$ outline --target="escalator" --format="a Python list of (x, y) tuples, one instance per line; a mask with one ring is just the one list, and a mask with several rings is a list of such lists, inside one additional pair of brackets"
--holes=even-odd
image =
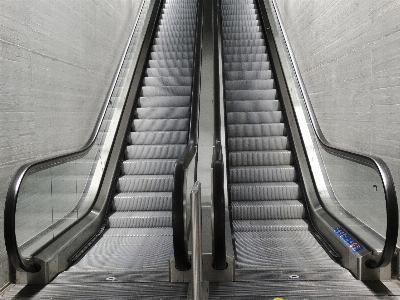
[(326, 268), (338, 268), (308, 230), (308, 225), (304, 219), (306, 216), (301, 186), (290, 141), (288, 137), (289, 129), (283, 113), (272, 73), (264, 39), (255, 6), (253, 2), (243, 3), (224, 1), (222, 7), (222, 25), (224, 69), (227, 124), (227, 141), (229, 168), (229, 186), (232, 215), (233, 238), (236, 255), (236, 265), (240, 268), (247, 268), (296, 266), (301, 269), (317, 267)]
[(71, 270), (116, 269), (145, 269), (168, 268), (168, 261), (173, 250), (172, 227), (172, 219), (171, 214), (174, 164), (185, 149), (188, 139), (193, 66), (193, 58), (196, 18), (196, 1), (178, 3), (166, 0), (160, 19), (150, 56), (131, 130), (127, 135), (126, 142), (125, 157), (121, 167), (116, 194), (112, 201), (112, 212), (108, 218), (107, 229), (100, 240), (92, 248)]

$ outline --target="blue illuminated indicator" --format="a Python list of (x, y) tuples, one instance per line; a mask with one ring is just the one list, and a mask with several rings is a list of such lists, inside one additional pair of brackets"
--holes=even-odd
[(364, 248), (354, 239), (342, 228), (340, 227), (338, 227), (334, 229), (333, 230), (338, 237), (354, 252), (357, 252)]

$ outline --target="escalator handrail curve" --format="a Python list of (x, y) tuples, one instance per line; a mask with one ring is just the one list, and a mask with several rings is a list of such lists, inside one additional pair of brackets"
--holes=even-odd
[[(302, 94), (304, 99), (311, 123), (317, 137), (322, 147), (328, 152), (336, 156), (352, 161), (369, 166), (379, 173), (382, 182), (385, 195), (387, 219), (385, 244), (381, 253), (366, 261), (366, 266), (370, 268), (386, 267), (392, 260), (396, 247), (399, 225), (398, 206), (394, 183), (391, 173), (387, 165), (381, 158), (374, 156), (356, 152), (345, 149), (332, 145), (325, 137), (320, 127), (300, 72), (291, 47), (280, 16), (277, 7), (275, 0), (271, 0), (288, 53)], [(258, 7), (261, 7), (260, 2)]]
[(174, 182), (172, 196), (172, 215), (173, 237), (175, 264), (175, 268), (181, 271), (190, 270), (190, 265), (186, 233), (184, 198), (185, 170), (195, 156), (197, 151), (198, 137), (199, 108), (200, 88), (201, 51), (202, 45), (201, 41), (203, 14), (203, 0), (198, 0), (197, 9), (196, 23), (195, 44), (193, 58), (194, 61), (193, 66), (192, 83), (191, 100), (188, 143), (185, 149), (176, 162), (174, 170)]
[(40, 271), (41, 267), (30, 258), (23, 258), (19, 250), (16, 237), (15, 216), (16, 212), (17, 200), (21, 185), (25, 177), (30, 174), (43, 170), (71, 161), (81, 158), (90, 151), (95, 142), (106, 114), (107, 109), (111, 102), (111, 98), (119, 76), (135, 31), (139, 22), (139, 18), (143, 10), (145, 1), (143, 1), (139, 10), (120, 60), (104, 103), (97, 119), (93, 130), (89, 138), (83, 146), (76, 150), (52, 157), (38, 160), (24, 164), (19, 168), (12, 179), (7, 193), (4, 212), (4, 236), (7, 253), (15, 269), (19, 271), (34, 272)]

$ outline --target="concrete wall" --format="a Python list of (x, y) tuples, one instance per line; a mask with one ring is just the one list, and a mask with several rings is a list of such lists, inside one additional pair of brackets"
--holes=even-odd
[(296, 1), (276, 0), (298, 64), (320, 125), (325, 135), (330, 142), (342, 147), (381, 157), (389, 166), (394, 178), (397, 191), (400, 191), (400, 18), (400, 2), (396, 0), (384, 0), (380, 1), (370, 0), (306, 0)]
[(4, 223), (3, 213), (6, 194), (11, 178), (19, 166), (26, 162), (76, 149), (83, 145), (89, 137), (97, 118), (141, 3), (141, 0), (56, 0), (1, 0), (0, 5), (0, 195), (0, 287), (8, 281), (7, 262), (3, 234)]

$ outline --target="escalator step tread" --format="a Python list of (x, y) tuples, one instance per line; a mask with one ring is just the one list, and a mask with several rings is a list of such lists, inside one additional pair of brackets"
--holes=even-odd
[(118, 194), (114, 197), (112, 207), (113, 211), (170, 211), (172, 208), (172, 193), (158, 192), (156, 196), (154, 192), (152, 193), (146, 193), (146, 195), (137, 195), (140, 193), (122, 193)]
[(309, 226), (304, 220), (300, 219), (292, 219), (281, 221), (283, 220), (274, 219), (272, 220), (236, 220), (232, 221), (233, 227), (235, 232), (253, 232), (274, 231), (308, 231)]
[(257, 112), (276, 111), (280, 111), (280, 105), (279, 100), (238, 100), (236, 101), (227, 101), (226, 104), (226, 110), (228, 113), (233, 112)]
[(228, 146), (230, 151), (252, 151), (275, 150), (285, 150), (290, 148), (288, 138), (285, 136), (268, 136), (266, 137), (251, 137), (247, 138), (241, 137), (228, 138)]
[(189, 117), (189, 113), (190, 113), (189, 107), (156, 107), (158, 108), (152, 107), (149, 107), (145, 108), (137, 108), (136, 113), (136, 117), (140, 119), (163, 119), (167, 116), (172, 119), (187, 118)]
[(118, 192), (126, 193), (129, 192), (165, 192), (172, 191), (173, 185), (173, 175), (125, 175), (119, 178), (117, 188)]
[(177, 159), (181, 155), (187, 145), (178, 144), (180, 145), (133, 145), (127, 146), (126, 153), (125, 155), (126, 159)]
[(252, 166), (275, 165), (289, 165), (293, 164), (293, 157), (291, 151), (287, 150), (282, 150), (278, 151), (256, 151), (234, 152), (229, 152), (229, 162), (230, 166)]
[(128, 136), (128, 143), (132, 145), (153, 145), (174, 144), (186, 144), (187, 142), (188, 135), (187, 131), (153, 131), (151, 132), (131, 132)]
[(281, 166), (266, 166), (244, 167), (231, 167), (229, 170), (230, 178), (230, 182), (233, 183), (260, 182), (276, 182), (293, 181), (297, 181), (297, 176), (296, 171), (294, 166), (286, 165)]
[(140, 159), (136, 160), (124, 160), (121, 170), (122, 175), (152, 175), (150, 174), (157, 175), (172, 175), (174, 171), (174, 165), (176, 161), (172, 159), (166, 160), (168, 159)]
[(228, 125), (233, 124), (258, 124), (275, 123), (279, 123), (284, 121), (283, 116), (281, 111), (269, 111), (265, 112), (227, 112), (227, 121)]
[(248, 201), (234, 202), (232, 205), (232, 217), (236, 220), (268, 220), (275, 219), (279, 220), (286, 219), (302, 219), (304, 215), (304, 207), (302, 203), (297, 200), (281, 200), (279, 201)]
[(113, 228), (149, 228), (168, 227), (172, 227), (172, 213), (169, 211), (117, 211), (110, 215), (108, 222), (108, 227)]
[(250, 137), (273, 136), (286, 136), (287, 133), (285, 123), (271, 123), (269, 124), (242, 124), (228, 125), (227, 131), (228, 133), (228, 137)]
[(290, 200), (301, 199), (301, 190), (298, 183), (294, 182), (275, 182), (261, 183), (258, 182), (254, 183), (238, 183), (230, 184), (230, 193), (232, 201), (257, 201), (280, 200)]
[(165, 131), (188, 130), (188, 118), (176, 119), (170, 118), (172, 119), (135, 119), (133, 122), (133, 128), (136, 132), (140, 132), (145, 131), (145, 132), (156, 131)]

